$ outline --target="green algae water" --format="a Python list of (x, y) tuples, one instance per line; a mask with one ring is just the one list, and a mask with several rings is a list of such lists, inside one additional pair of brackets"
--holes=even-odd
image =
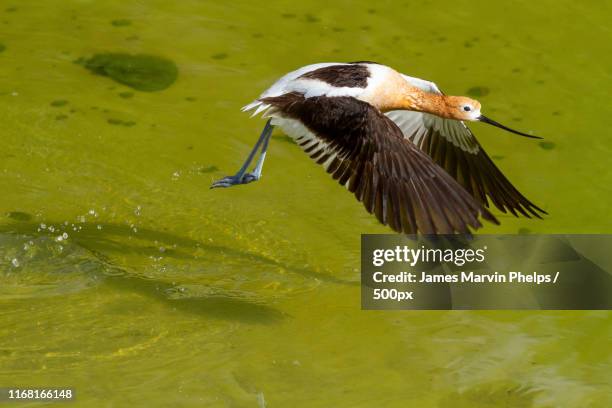
[(395, 2), (341, 1), (337, 2), (85, 1), (68, 0), (25, 2), (7, 0), (0, 7), (0, 387), (72, 387), (76, 394), (75, 406), (334, 407), (603, 407), (612, 405), (612, 314), (605, 312), (471, 312), (361, 311), (359, 286), (360, 234), (390, 232), (278, 130), (274, 132), (262, 181), (225, 190), (208, 190), (212, 181), (236, 171), (265, 124), (239, 111), (279, 76), (304, 64), (326, 61), (372, 60), (387, 64), (407, 74), (433, 80), (448, 94), (471, 95), (482, 102), (484, 113), (512, 127), (544, 136), (541, 142), (517, 137), (480, 123), (471, 126), (484, 147), (509, 178), (529, 198), (551, 214), (544, 220), (529, 220), (496, 213), (502, 226), (485, 225), (484, 233), (610, 233), (612, 134), (608, 128), (612, 57), (609, 51), (611, 6), (605, 2), (517, 1), (512, 3), (407, 1)]

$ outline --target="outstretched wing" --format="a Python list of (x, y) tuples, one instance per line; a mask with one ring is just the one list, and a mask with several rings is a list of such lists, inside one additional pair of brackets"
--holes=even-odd
[[(474, 196), (481, 202), (488, 206), (488, 197), (498, 209), (504, 212), (508, 211), (518, 217), (517, 212), (527, 217), (535, 216), (541, 218), (540, 213), (547, 214), (544, 210), (538, 207), (521, 194), (502, 173), (488, 156), (471, 131), (462, 121), (441, 118), (431, 114), (409, 111), (391, 111), (386, 114), (401, 130), (404, 136), (433, 159), (436, 163), (442, 167)], [(410, 84), (428, 92), (442, 94), (434, 83), (403, 75)]]
[(342, 96), (333, 97), (321, 96), (306, 98), (301, 93), (293, 92), (278, 96), (262, 98), (262, 102), (271, 106), (265, 116), (272, 116), (273, 122), (293, 137), (306, 153), (320, 164), (341, 184), (346, 186), (380, 222), (399, 232), (433, 234), (468, 233), (470, 228), (480, 228), (479, 215), (493, 222), (498, 221), (461, 186), (441, 168), (411, 143), (404, 139), (401, 131), (391, 120), (369, 104), (352, 97)]

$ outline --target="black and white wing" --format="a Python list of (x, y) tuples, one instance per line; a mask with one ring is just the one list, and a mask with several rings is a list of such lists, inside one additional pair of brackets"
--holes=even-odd
[[(540, 213), (547, 214), (544, 210), (538, 207), (521, 194), (502, 173), (489, 157), (468, 127), (461, 121), (441, 118), (430, 114), (403, 110), (385, 113), (401, 130), (405, 138), (409, 140), (420, 149), (428, 155), (462, 185), (478, 200), (488, 206), (488, 197), (498, 209), (504, 212), (508, 211), (518, 217), (517, 212), (527, 217), (535, 216), (541, 218)], [(403, 75), (410, 84), (431, 93), (443, 94), (434, 83)]]
[(261, 98), (261, 102), (270, 107), (265, 116), (271, 116), (273, 122), (292, 136), (306, 153), (324, 167), (341, 185), (345, 185), (365, 207), (367, 211), (374, 214), (380, 222), (399, 232), (409, 233), (436, 234), (466, 233), (481, 226), (479, 216), (497, 223), (494, 217), (446, 172), (405, 138), (396, 124), (371, 105), (350, 96), (318, 96), (307, 98), (301, 93), (291, 92), (283, 95)]

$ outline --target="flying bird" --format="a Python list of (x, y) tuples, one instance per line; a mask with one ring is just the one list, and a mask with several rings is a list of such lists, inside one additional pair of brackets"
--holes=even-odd
[[(321, 63), (305, 66), (285, 75), (243, 109), (268, 119), (260, 136), (245, 162), (236, 174), (214, 182), (210, 188), (235, 186), (259, 180), (273, 128), (278, 126), (335, 179), (349, 190), (381, 223), (400, 233), (443, 234), (467, 233), (482, 226), (479, 218), (500, 224), (488, 209), (490, 200), (501, 212), (538, 218), (547, 213), (524, 197), (497, 168), (464, 122), (480, 121), (525, 137), (538, 138), (509, 128), (484, 116), (479, 101), (463, 96), (447, 96), (432, 82), (402, 74), (387, 66), (367, 61), (347, 63)], [(259, 152), (259, 157), (252, 172), (246, 171)]]

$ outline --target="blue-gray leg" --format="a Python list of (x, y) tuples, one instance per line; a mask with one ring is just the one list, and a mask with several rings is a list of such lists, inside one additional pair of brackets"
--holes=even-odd
[[(264, 140), (263, 143), (261, 154), (259, 158), (255, 168), (252, 174), (257, 179), (261, 178), (262, 170), (265, 159), (268, 146), (272, 131), (272, 127), (270, 124), (270, 129), (268, 134)], [(270, 122), (269, 120), (266, 125), (267, 127)]]
[[(229, 187), (239, 184), (246, 184), (257, 180), (261, 177), (262, 169), (273, 128), (271, 124), (271, 119), (269, 119), (266, 124), (257, 142), (244, 163), (236, 174), (232, 176), (228, 176), (214, 182), (213, 183), (210, 188)], [(261, 146), (261, 153), (255, 168), (253, 172), (247, 173), (246, 171), (257, 153)]]

